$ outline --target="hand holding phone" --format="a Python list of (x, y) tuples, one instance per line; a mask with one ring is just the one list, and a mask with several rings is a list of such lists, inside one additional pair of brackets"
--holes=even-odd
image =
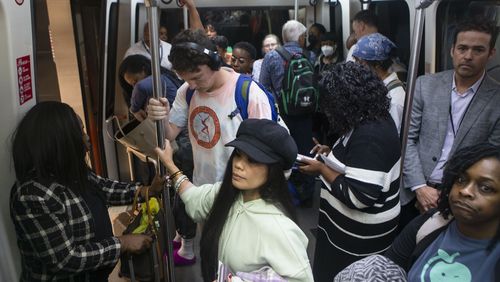
[(304, 164), (305, 163), (304, 160), (315, 160), (314, 158), (300, 154), (297, 154), (296, 162)]

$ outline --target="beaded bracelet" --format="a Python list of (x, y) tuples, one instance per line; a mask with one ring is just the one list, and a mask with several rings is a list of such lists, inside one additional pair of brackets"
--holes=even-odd
[(184, 175), (183, 175), (179, 177), (175, 183), (174, 188), (175, 192), (178, 193), (181, 185), (184, 181), (188, 180), (188, 177)]
[(179, 170), (174, 173), (170, 174), (170, 179), (173, 179), (178, 175), (183, 173), (183, 171)]

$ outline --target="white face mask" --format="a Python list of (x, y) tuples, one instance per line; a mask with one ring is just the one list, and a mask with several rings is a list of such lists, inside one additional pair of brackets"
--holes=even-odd
[(335, 50), (333, 46), (325, 45), (321, 47), (321, 50), (324, 56), (328, 56), (327, 57), (332, 55), (333, 54)]

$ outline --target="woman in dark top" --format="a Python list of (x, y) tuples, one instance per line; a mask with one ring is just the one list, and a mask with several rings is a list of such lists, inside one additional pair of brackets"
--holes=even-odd
[[(12, 151), (16, 176), (16, 182), (11, 190), (10, 199), (11, 218), (14, 224), (22, 262), (21, 281), (107, 281), (111, 271), (123, 252), (137, 253), (149, 248), (152, 239), (145, 235), (125, 235), (117, 237), (113, 236), (107, 208), (107, 204), (127, 204), (132, 202), (135, 192), (139, 189), (141, 194), (146, 190), (135, 184), (123, 183), (99, 177), (89, 169), (85, 160), (86, 152), (89, 148), (88, 137), (84, 132), (82, 122), (68, 104), (57, 102), (43, 102), (34, 106), (21, 121), (14, 134)], [(161, 189), (161, 183), (155, 183), (149, 191), (157, 194)]]
[(443, 174), (442, 187), (437, 210), (432, 210), (414, 219), (396, 239), (385, 255), (408, 272), (408, 281), (452, 281), (496, 281), (500, 281), (500, 217), (500, 147), (487, 143), (483, 143), (461, 149), (454, 154), (447, 163)]
[(329, 121), (331, 133), (341, 136), (330, 151), (328, 147), (318, 144), (313, 150), (323, 154), (324, 163), (317, 160), (304, 160), (304, 164), (299, 167), (302, 172), (321, 176), (324, 184), (321, 191), (320, 209), (315, 257), (313, 270), (316, 281), (332, 281), (335, 275), (346, 266), (360, 258), (385, 251), (394, 239), (400, 210), (398, 193), (400, 150), (399, 138), (395, 125), (388, 112), (390, 101), (387, 97), (387, 89), (374, 73), (365, 67), (354, 63), (349, 62), (336, 65), (325, 71), (320, 82), (323, 110)]

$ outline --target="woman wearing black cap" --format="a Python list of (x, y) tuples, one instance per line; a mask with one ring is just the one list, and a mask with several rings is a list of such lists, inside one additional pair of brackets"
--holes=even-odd
[(305, 235), (296, 224), (296, 217), (287, 186), (283, 171), (292, 167), (297, 155), (297, 147), (287, 130), (270, 120), (248, 119), (241, 123), (235, 140), (225, 145), (235, 148), (230, 158), (222, 182), (195, 187), (178, 169), (172, 160), (172, 150), (167, 140), (164, 150), (156, 150), (169, 173), (174, 187), (184, 202), (188, 213), (195, 221), (205, 221), (200, 246), (202, 273), (205, 281), (215, 281), (219, 260), (234, 272), (251, 272), (266, 267), (272, 268), (276, 273), (289, 281), (313, 281), (312, 274), (306, 251), (308, 241)]

